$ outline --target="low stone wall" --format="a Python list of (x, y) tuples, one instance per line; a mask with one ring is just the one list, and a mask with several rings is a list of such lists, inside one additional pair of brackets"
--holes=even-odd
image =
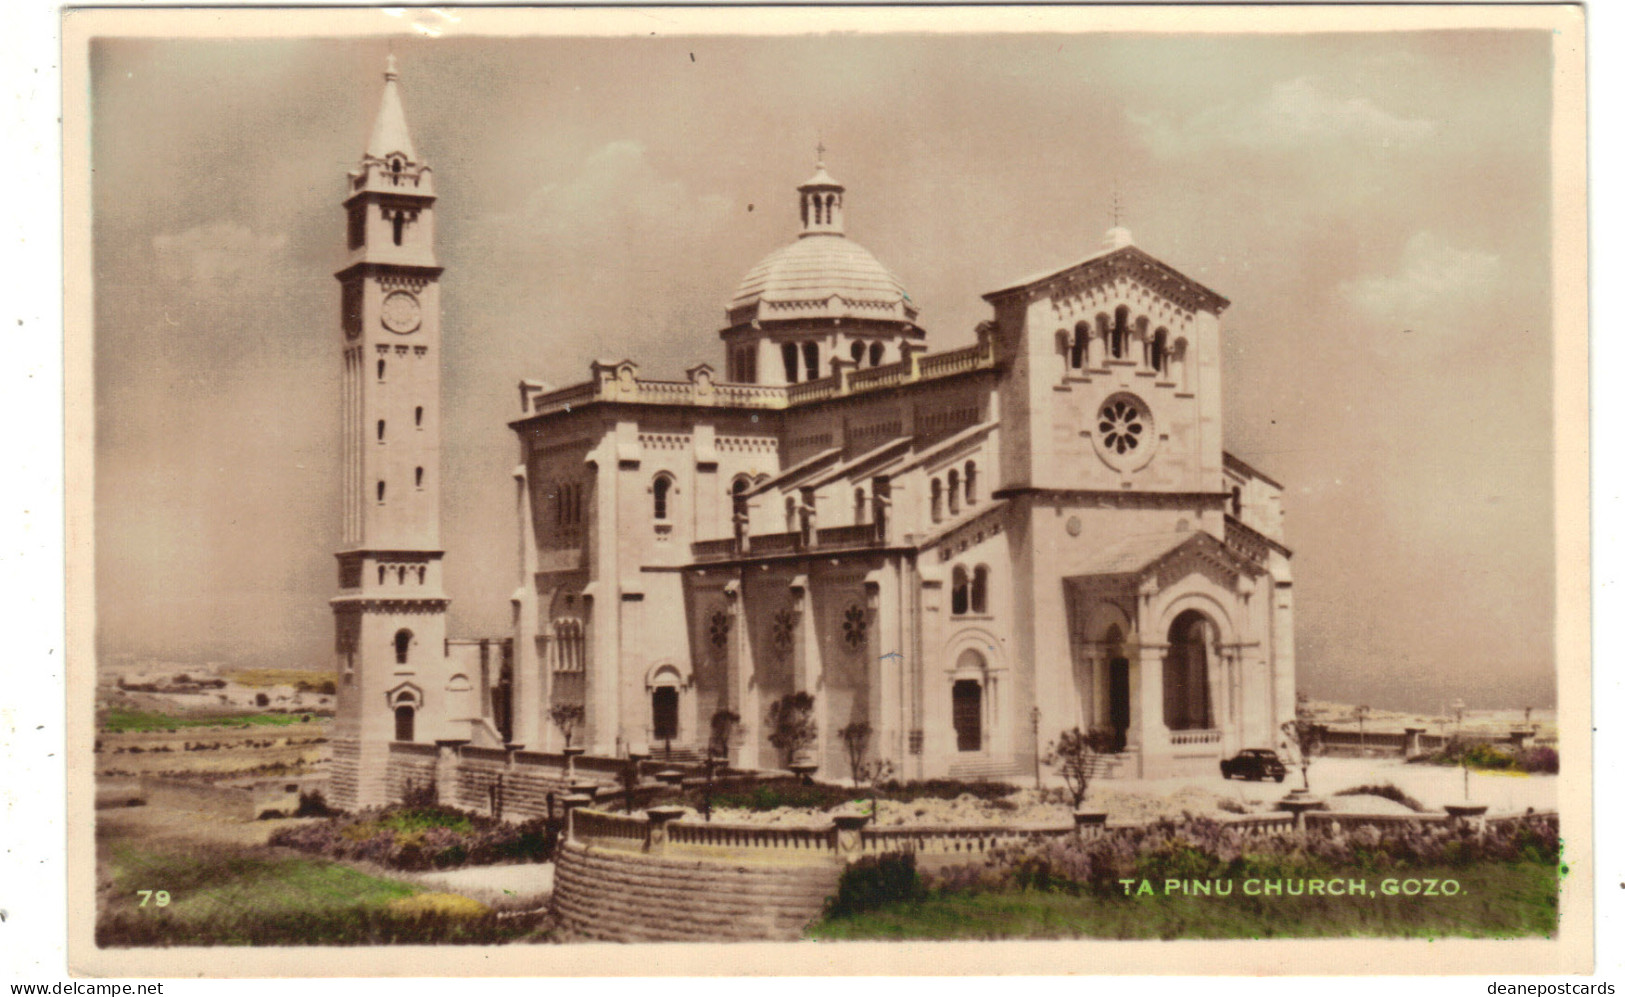
[(438, 750), (433, 744), (391, 743), (386, 775), (386, 782), (389, 799), (402, 800), (413, 790), (428, 789), (435, 786)]
[(654, 856), (567, 840), (557, 852), (552, 909), (567, 937), (617, 942), (791, 940), (800, 938), (805, 927), (820, 915), (826, 897), (834, 894), (842, 866), (832, 861), (810, 864), (724, 863), (680, 855)]

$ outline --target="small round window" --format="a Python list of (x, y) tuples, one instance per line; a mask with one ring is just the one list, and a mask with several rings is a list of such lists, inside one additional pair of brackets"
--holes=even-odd
[(1130, 399), (1119, 398), (1108, 401), (1102, 408), (1098, 418), (1101, 443), (1106, 449), (1120, 455), (1125, 455), (1139, 447), (1146, 428), (1146, 415), (1142, 406)]

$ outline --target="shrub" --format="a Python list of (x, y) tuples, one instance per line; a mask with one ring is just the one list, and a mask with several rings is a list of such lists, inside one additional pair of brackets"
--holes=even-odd
[(1370, 784), (1338, 791), (1335, 795), (1341, 796), (1368, 795), (1382, 797), (1401, 804), (1415, 812), (1423, 812), (1428, 809), (1421, 803), (1392, 784), (1388, 783), (1380, 785)]
[(1547, 746), (1538, 746), (1533, 748), (1525, 750), (1520, 757), (1519, 763), (1524, 772), (1555, 774), (1559, 771), (1559, 754), (1554, 748)]
[(417, 870), (510, 862), (538, 862), (550, 859), (558, 843), (560, 824), (539, 817), (515, 825), (446, 807), (408, 807), (400, 806), (301, 826), (277, 829), (269, 838), (269, 843), (337, 859), (367, 861), (393, 868)]
[(826, 918), (846, 917), (876, 909), (888, 903), (919, 899), (925, 896), (913, 853), (905, 851), (861, 858), (844, 870), (840, 878), (836, 895), (826, 902)]
[(773, 702), (769, 707), (768, 724), (771, 729), (769, 743), (780, 751), (786, 765), (796, 765), (798, 757), (817, 740), (817, 728), (814, 712), (815, 698), (811, 695), (802, 691), (789, 694)]
[(328, 817), (337, 816), (339, 812), (329, 807), (325, 800), (324, 796), (320, 790), (300, 793), (298, 806), (293, 816), (298, 817)]

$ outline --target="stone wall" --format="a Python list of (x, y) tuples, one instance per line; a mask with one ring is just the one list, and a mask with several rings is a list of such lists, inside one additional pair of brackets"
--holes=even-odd
[(584, 939), (622, 942), (760, 940), (794, 940), (821, 913), (825, 898), (834, 894), (842, 866), (835, 863), (777, 866), (769, 864), (721, 863), (700, 859), (647, 855), (570, 841), (562, 844), (556, 858), (553, 909), (565, 934)]
[(437, 750), (433, 744), (392, 743), (387, 768), (387, 790), (389, 799), (397, 801), (404, 799), (410, 790), (435, 786)]

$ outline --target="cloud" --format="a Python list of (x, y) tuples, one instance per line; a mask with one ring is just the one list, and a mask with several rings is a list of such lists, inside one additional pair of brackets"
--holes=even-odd
[(1399, 117), (1363, 97), (1339, 97), (1327, 93), (1310, 77), (1275, 83), (1267, 95), (1252, 103), (1240, 104), (1234, 102), (1208, 107), (1180, 122), (1166, 115), (1125, 112), (1151, 150), (1159, 156), (1176, 156), (1218, 148), (1229, 148), (1257, 152), (1280, 151), (1317, 145), (1360, 144), (1390, 147), (1411, 145), (1430, 136), (1436, 128), (1432, 121)]
[(557, 257), (575, 256), (581, 262), (602, 266), (606, 259), (580, 260), (579, 253), (611, 248), (640, 257), (649, 252), (668, 253), (673, 246), (716, 232), (731, 212), (731, 199), (718, 195), (696, 195), (682, 181), (665, 176), (651, 163), (641, 142), (622, 140), (609, 143), (588, 156), (575, 176), (564, 182), (546, 184), (532, 194), (517, 217), (502, 220), (509, 226), (516, 222), (539, 238), (534, 244)]
[(177, 234), (162, 233), (153, 237), (152, 242), (160, 276), (171, 282), (216, 286), (230, 286), (261, 274), (280, 258), (288, 242), (285, 233), (261, 234), (244, 225), (224, 220), (220, 220), (193, 227)]
[(1480, 250), (1456, 248), (1431, 232), (1421, 231), (1412, 236), (1401, 253), (1395, 273), (1365, 276), (1344, 283), (1341, 288), (1347, 300), (1366, 317), (1385, 323), (1425, 324), (1444, 331), (1459, 326), (1464, 313), (1486, 300), (1501, 273), (1501, 261), (1497, 255)]

